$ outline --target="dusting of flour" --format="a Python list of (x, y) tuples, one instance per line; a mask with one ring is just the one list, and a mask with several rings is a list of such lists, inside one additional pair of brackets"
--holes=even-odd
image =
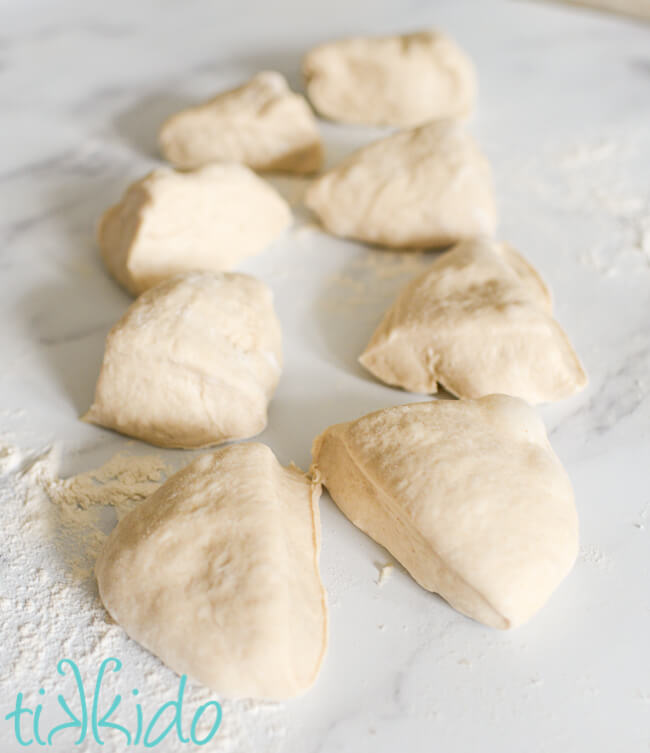
[[(70, 678), (57, 675), (56, 664), (65, 657), (74, 660), (80, 671), (89, 702), (100, 663), (110, 657), (118, 657), (124, 666), (119, 673), (108, 673), (102, 687), (106, 697), (119, 693), (123, 696), (123, 719), (117, 711), (112, 719), (134, 730), (134, 705), (125, 701), (135, 687), (147, 721), (162, 704), (176, 698), (180, 678), (132, 640), (109, 618), (98, 596), (93, 570), (94, 562), (116, 520), (156, 490), (173, 470), (159, 457), (118, 454), (99, 468), (64, 479), (59, 477), (60, 455), (55, 448), (34, 457), (0, 441), (0, 496), (6, 548), (0, 555), (0, 617), (6, 639), (0, 647), (0, 683), (4, 709), (22, 691), (27, 706), (44, 703), (43, 719), (47, 719), (48, 709), (57, 712), (56, 695), (74, 696)], [(282, 704), (223, 700), (207, 689), (189, 683), (184, 697), (189, 721), (194, 710), (211, 699), (219, 700), (223, 710), (222, 725), (206, 750), (228, 753), (249, 753), (278, 750), (286, 733)], [(118, 750), (125, 738), (109, 730), (105, 736), (108, 746), (101, 747), (90, 739), (73, 748), (78, 751)], [(167, 753), (195, 748), (169, 735), (160, 747)], [(69, 751), (76, 736), (60, 734), (60, 745), (49, 749)]]
[(356, 316), (362, 308), (370, 309), (370, 318), (375, 318), (376, 314), (375, 309), (389, 304), (392, 299), (403, 285), (423, 272), (432, 262), (436, 255), (418, 250), (397, 252), (380, 249), (368, 248), (353, 257), (342, 272), (329, 278), (327, 292), (320, 307), (333, 313), (348, 315), (354, 310)]

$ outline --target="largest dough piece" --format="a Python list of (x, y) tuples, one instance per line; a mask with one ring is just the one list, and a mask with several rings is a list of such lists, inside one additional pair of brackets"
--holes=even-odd
[(98, 239), (103, 259), (109, 271), (127, 290), (135, 295), (180, 272), (202, 270), (230, 270), (244, 259), (260, 252), (280, 235), (291, 223), (291, 212), (287, 203), (272, 187), (244, 166), (235, 164), (211, 165), (191, 172), (181, 172), (167, 168), (159, 168), (131, 185), (120, 202), (106, 211), (98, 226)]
[(304, 97), (291, 91), (282, 74), (271, 71), (263, 71), (236, 89), (221, 93), (209, 101), (182, 111), (169, 118), (160, 129), (159, 141), (163, 155), (177, 167), (192, 168), (214, 162), (240, 162), (256, 170), (277, 170), (295, 173), (310, 173), (320, 168), (322, 161), (322, 149), (320, 136), (314, 115)]
[(282, 361), (280, 324), (274, 311), (272, 292), (264, 283), (243, 274), (206, 272), (181, 275), (166, 281), (142, 294), (108, 334), (103, 361), (92, 406), (84, 419), (160, 446), (194, 448), (256, 435), (266, 427), (267, 406), (279, 379)]
[(574, 564), (578, 545), (578, 524), (570, 482), (547, 439), (542, 420), (521, 400), (505, 396), (490, 396), (474, 401), (437, 401), (406, 405), (376, 412), (355, 421), (332, 426), (313, 442), (313, 475), (326, 486), (336, 504), (354, 524), (389, 550), (423, 588), (438, 593), (459, 611), (490, 626), (505, 629), (525, 622), (543, 605)]
[(384, 382), (415, 392), (436, 393), (438, 383), (457, 396), (474, 398), (493, 393), (511, 394), (534, 404), (562, 399), (582, 389), (587, 384), (587, 377), (569, 339), (552, 315), (550, 294), (535, 270), (513, 249), (506, 245), (485, 239), (473, 239), (459, 244), (436, 260), (426, 272), (405, 286), (384, 316), (359, 360), (367, 369)]
[(178, 673), (186, 674), (222, 695), (279, 700), (300, 694), (314, 683), (325, 654), (327, 639), (327, 612), (325, 594), (319, 575), (320, 524), (318, 504), (321, 489), (297, 469), (281, 467), (268, 446), (244, 443), (202, 457), (169, 479), (157, 492), (123, 518), (111, 534), (97, 562), (96, 572), (100, 595), (109, 613), (130, 635)]
[(309, 98), (320, 113), (332, 119), (345, 122), (410, 127), (438, 118), (463, 116), (472, 111), (476, 87), (474, 70), (470, 60), (453, 41), (436, 31), (430, 30), (396, 36), (351, 38), (318, 46), (307, 55), (303, 64)]
[(358, 150), (340, 164), (311, 184), (306, 193), (305, 202), (319, 217), (324, 226), (333, 234), (372, 243), (398, 248), (443, 246), (474, 235), (493, 234), (496, 224), (496, 213), (489, 165), (472, 138), (457, 121), (443, 120), (394, 134)]

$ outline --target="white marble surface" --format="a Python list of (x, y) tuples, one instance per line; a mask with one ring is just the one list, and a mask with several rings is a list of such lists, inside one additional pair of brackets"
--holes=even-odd
[[(181, 106), (263, 68), (278, 68), (298, 87), (300, 56), (314, 42), (352, 32), (388, 32), (435, 24), (455, 36), (476, 61), (480, 80), (480, 109), (471, 126), (493, 163), (501, 215), (501, 236), (518, 246), (539, 268), (554, 290), (558, 318), (570, 333), (591, 377), (590, 387), (581, 395), (542, 410), (554, 445), (574, 481), (581, 524), (582, 552), (574, 571), (539, 615), (519, 630), (501, 634), (463, 618), (398, 570), (379, 588), (377, 566), (388, 555), (349, 524), (324, 495), (322, 570), (330, 594), (331, 645), (320, 679), (310, 694), (277, 710), (283, 732), (265, 740), (251, 714), (249, 750), (306, 753), (460, 751), (634, 753), (650, 750), (650, 309), (650, 26), (550, 4), (519, 2), (433, 2), (373, 0), (302, 3), (293, 0), (90, 3), (78, 0), (4, 2), (0, 27), (0, 93), (3, 148), (0, 154), (0, 429), (26, 449), (61, 443), (70, 473), (91, 467), (125, 445), (127, 440), (77, 420), (91, 400), (106, 332), (130, 301), (103, 271), (92, 236), (97, 217), (130, 180), (156, 164), (155, 137), (160, 120)], [(306, 216), (298, 209), (296, 231), (245, 268), (273, 285), (285, 334), (286, 368), (262, 438), (283, 460), (308, 466), (311, 439), (328, 424), (411, 398), (371, 381), (354, 360), (402, 281), (427, 261), (419, 258), (410, 265), (304, 228)], [(330, 165), (375, 132), (327, 125), (323, 128)], [(24, 678), (4, 680), (0, 700), (3, 717)], [(3, 720), (0, 733), (3, 751), (19, 750)], [(1, 557), (2, 589), (13, 588)]]

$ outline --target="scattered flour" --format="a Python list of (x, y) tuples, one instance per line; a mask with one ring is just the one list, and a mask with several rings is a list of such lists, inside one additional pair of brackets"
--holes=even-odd
[(383, 586), (390, 576), (393, 574), (395, 566), (393, 562), (385, 562), (387, 563), (377, 565), (378, 571), (377, 586)]
[(579, 256), (581, 263), (594, 269), (603, 276), (612, 277), (619, 275), (623, 268), (638, 259), (645, 270), (650, 271), (650, 195), (645, 184), (634, 188), (629, 183), (629, 165), (638, 161), (635, 146), (639, 139), (648, 137), (631, 137), (625, 144), (612, 139), (586, 140), (568, 150), (563, 150), (550, 161), (553, 180), (545, 189), (547, 196), (552, 191), (557, 200), (579, 213), (595, 218), (594, 230), (601, 237)]
[(73, 505), (85, 510), (96, 504), (111, 505), (116, 508), (119, 517), (129, 511), (137, 502), (145, 499), (153, 493), (169, 475), (170, 468), (159, 456), (131, 456), (119, 453), (99, 468), (62, 480), (53, 475), (44, 480), (48, 495), (55, 504), (64, 505)]
[[(59, 453), (52, 449), (35, 458), (21, 454), (17, 449), (0, 443), (0, 459), (12, 458), (11, 467), (19, 467), (12, 475), (0, 470), (0, 503), (5, 531), (5, 548), (0, 556), (0, 614), (4, 639), (0, 648), (0, 687), (5, 706), (14, 704), (17, 693), (23, 692), (25, 705), (34, 708), (38, 702), (44, 703), (43, 720), (52, 712), (57, 723), (62, 721), (55, 699), (58, 693), (75, 698), (71, 676), (61, 677), (55, 670), (60, 659), (70, 658), (78, 665), (90, 707), (97, 672), (103, 660), (116, 656), (124, 664), (119, 673), (108, 673), (102, 685), (102, 696), (110, 700), (117, 692), (123, 696), (123, 716), (118, 710), (111, 719), (134, 731), (135, 703), (129, 691), (139, 688), (138, 700), (144, 710), (145, 725), (162, 703), (176, 699), (180, 678), (132, 640), (107, 615), (98, 596), (93, 571), (95, 559), (116, 519), (152, 493), (172, 470), (160, 457), (118, 454), (101, 467), (66, 479), (59, 478)], [(219, 699), (208, 689), (188, 684), (184, 697), (185, 723), (188, 727), (195, 709), (212, 698), (220, 701), (223, 711), (222, 725), (208, 747), (211, 753), (253, 753), (278, 750), (286, 734), (284, 706), (277, 704)], [(73, 745), (76, 751), (120, 750), (125, 737), (108, 730), (104, 749), (88, 738), (80, 745)], [(161, 747), (166, 753), (194, 749), (170, 734)], [(49, 749), (69, 752), (75, 739), (73, 731), (60, 732), (60, 745)]]
[(650, 502), (648, 502), (641, 511), (638, 520), (633, 523), (634, 527), (640, 530), (645, 530), (647, 521), (650, 517)]
[(612, 565), (612, 558), (608, 555), (592, 545), (580, 547), (580, 560), (591, 566), (601, 569), (609, 569)]
[(558, 159), (558, 165), (565, 169), (578, 169), (583, 168), (605, 160), (614, 155), (617, 149), (617, 143), (609, 139), (605, 139), (594, 143), (582, 143), (572, 147), (561, 153)]
[(371, 311), (374, 319), (375, 315), (374, 309), (378, 306), (389, 306), (402, 285), (424, 271), (437, 256), (433, 253), (426, 253), (417, 250), (396, 252), (370, 248), (364, 251), (350, 261), (343, 273), (332, 276), (328, 281), (327, 294), (323, 299), (322, 307), (333, 313), (346, 314), (364, 307)]

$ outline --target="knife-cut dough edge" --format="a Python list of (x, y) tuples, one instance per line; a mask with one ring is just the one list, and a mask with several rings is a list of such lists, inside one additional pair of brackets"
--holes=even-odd
[[(386, 549), (402, 564), (417, 583), (428, 591), (438, 594), (452, 607), (463, 614), (481, 622), (500, 629), (507, 629), (512, 626), (511, 622), (492, 606), (487, 599), (464, 580), (454, 569), (449, 567), (415, 528), (408, 523), (399, 512), (399, 508), (396, 502), (360, 464), (351, 451), (343, 436), (347, 424), (339, 424), (328, 429), (313, 442), (312, 457), (318, 457), (325, 442), (329, 442), (340, 475), (356, 477), (371, 487), (375, 494), (382, 503), (374, 508), (388, 525), (394, 527), (396, 523), (408, 530), (410, 535), (418, 542), (418, 547), (426, 551), (428, 566), (433, 558), (436, 564), (436, 572), (432, 579), (426, 572), (418, 572), (417, 566), (413, 568), (408, 560), (378, 540), (352, 516), (348, 516), (344, 499), (334, 501), (342, 511), (359, 529)], [(460, 590), (465, 596), (459, 600), (448, 598), (445, 593), (453, 593), (455, 588)], [(317, 463), (312, 466), (312, 471), (319, 480), (321, 475)], [(464, 606), (471, 598), (475, 599), (471, 608)], [(393, 514), (391, 519), (387, 514), (388, 509)], [(328, 489), (327, 481), (321, 481)]]

